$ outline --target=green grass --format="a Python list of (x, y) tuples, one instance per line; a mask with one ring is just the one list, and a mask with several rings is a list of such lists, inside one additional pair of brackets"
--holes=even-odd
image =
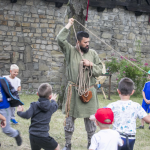
[[(19, 148), (16, 144), (15, 139), (7, 136), (1, 131), (0, 136), (0, 142), (2, 145), (0, 149), (3, 150), (30, 150), (29, 132), (30, 118), (29, 120), (23, 119), (19, 117), (16, 114), (16, 120), (20, 123), (17, 125), (12, 125), (12, 127), (20, 131), (23, 139), (23, 143)], [(50, 130), (49, 132), (51, 136), (55, 138), (55, 139), (60, 145), (62, 150), (63, 146), (64, 148), (65, 141), (63, 125), (64, 120), (65, 116), (61, 113), (61, 110), (58, 110), (52, 117), (52, 119), (50, 125)], [(86, 133), (83, 119), (76, 119), (75, 124), (75, 129), (72, 140), (72, 150), (86, 150), (87, 142), (87, 133)], [(150, 135), (150, 131), (148, 128), (148, 124), (145, 124), (145, 129), (143, 130), (137, 130), (135, 146), (134, 145), (134, 150), (148, 150), (150, 149), (149, 145)], [(24, 107), (26, 111), (28, 109), (31, 102), (36, 101), (38, 97), (35, 95), (23, 95), (21, 96), (20, 97), (23, 102), (25, 103)], [(112, 95), (111, 98), (113, 100), (105, 100), (102, 95), (98, 95), (100, 106), (101, 107), (103, 107), (112, 102), (119, 100), (119, 96), (115, 95)], [(141, 104), (142, 102), (142, 96), (135, 96), (137, 97), (131, 96), (131, 100), (135, 101)], [(138, 118), (137, 120), (137, 126), (141, 125), (140, 124), (140, 120)], [(98, 127), (96, 132), (100, 131), (99, 130)]]

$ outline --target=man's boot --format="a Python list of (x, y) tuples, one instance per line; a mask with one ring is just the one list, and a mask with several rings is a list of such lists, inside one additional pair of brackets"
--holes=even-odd
[(88, 141), (87, 148), (88, 150), (91, 144), (91, 139), (95, 132), (88, 132), (87, 134), (88, 136)]
[(71, 140), (73, 132), (71, 132), (65, 131), (65, 136), (66, 142), (65, 147), (61, 150), (71, 150)]

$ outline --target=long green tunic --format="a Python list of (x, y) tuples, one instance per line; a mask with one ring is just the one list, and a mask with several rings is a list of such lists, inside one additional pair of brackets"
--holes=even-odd
[[(75, 47), (68, 43), (66, 39), (67, 39), (69, 32), (69, 30), (65, 28), (63, 28), (59, 33), (57, 37), (57, 40), (60, 47), (65, 56), (66, 62), (66, 72), (67, 70), (68, 81), (72, 81), (70, 82), (76, 83), (78, 74), (79, 66), (80, 61), (82, 60), (81, 56), (79, 52)], [(89, 90), (92, 91), (92, 96), (91, 100), (87, 103), (83, 103), (80, 99), (76, 89), (75, 87), (72, 87), (72, 91), (71, 102), (70, 107), (69, 116), (72, 116), (76, 118), (86, 118), (95, 113), (99, 106), (96, 89), (94, 87)], [(92, 76), (90, 81), (91, 85), (91, 86), (95, 84), (96, 80), (95, 81), (95, 77), (98, 77), (101, 73), (102, 69), (102, 65), (98, 56), (98, 55), (95, 50), (89, 49), (88, 53), (82, 54), (83, 58), (93, 62), (92, 72)], [(62, 112), (65, 113), (65, 106), (67, 98), (68, 90), (68, 85), (65, 92), (63, 103), (62, 106)]]

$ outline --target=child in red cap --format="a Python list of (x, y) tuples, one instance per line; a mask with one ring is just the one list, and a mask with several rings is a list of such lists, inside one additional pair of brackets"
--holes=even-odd
[(123, 145), (123, 142), (121, 138), (119, 133), (117, 131), (110, 129), (110, 125), (112, 124), (114, 119), (114, 115), (111, 109), (109, 108), (102, 108), (98, 109), (95, 115), (96, 121), (95, 119), (96, 124), (100, 129), (100, 131), (98, 133), (94, 134), (91, 140), (91, 144), (89, 148), (89, 150), (116, 150), (118, 149), (118, 145), (121, 146)]

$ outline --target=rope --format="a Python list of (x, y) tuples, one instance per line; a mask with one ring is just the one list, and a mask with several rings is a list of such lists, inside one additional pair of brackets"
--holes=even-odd
[[(90, 79), (92, 76), (92, 68), (90, 64), (90, 67), (84, 66), (83, 68), (83, 59), (84, 59), (81, 53), (81, 50), (78, 42), (77, 42), (77, 47), (79, 51), (80, 55), (82, 59), (79, 64), (79, 71), (76, 83), (76, 85), (80, 85), (78, 86), (76, 86), (76, 90), (78, 91), (78, 95), (80, 96), (85, 95), (83, 96), (88, 97), (88, 92), (91, 87), (90, 86)], [(73, 28), (76, 40), (78, 41), (77, 39), (76, 31), (75, 30), (74, 26), (73, 24)], [(86, 80), (85, 71), (87, 70), (88, 71), (87, 82)]]
[(147, 75), (148, 73), (147, 72), (135, 64), (131, 61), (125, 57), (123, 56), (109, 45), (105, 42), (102, 40), (96, 35), (83, 25), (75, 19), (74, 20), (84, 28), (94, 36), (97, 38), (106, 45), (110, 48), (115, 52), (121, 56), (122, 57), (133, 65), (135, 66), (140, 70), (146, 73)]

